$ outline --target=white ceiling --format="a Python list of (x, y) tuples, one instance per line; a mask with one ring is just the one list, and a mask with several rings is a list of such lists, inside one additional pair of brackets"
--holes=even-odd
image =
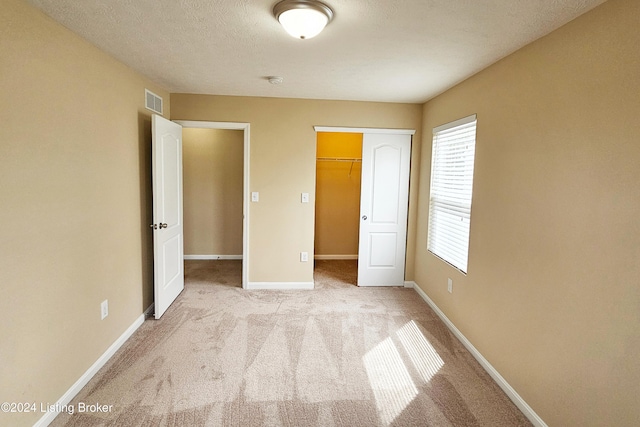
[[(324, 0), (335, 12), (335, 18), (318, 37), (307, 40), (295, 39), (286, 34), (270, 12), (277, 0), (28, 0), (34, 5), (59, 22), (173, 93), (183, 93), (420, 103), (426, 101), (523, 46), (557, 28), (599, 4), (605, 0)], [(265, 78), (273, 75), (285, 78), (281, 85), (271, 85)]]

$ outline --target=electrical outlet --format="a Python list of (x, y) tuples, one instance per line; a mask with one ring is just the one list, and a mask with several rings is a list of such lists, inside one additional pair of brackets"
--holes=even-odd
[(101, 320), (104, 320), (108, 315), (108, 300), (104, 300), (101, 304)]
[(452, 293), (453, 287), (453, 282), (451, 278), (448, 278), (448, 292), (451, 293)]
[(303, 262), (308, 262), (308, 252), (301, 252), (300, 255), (300, 261)]

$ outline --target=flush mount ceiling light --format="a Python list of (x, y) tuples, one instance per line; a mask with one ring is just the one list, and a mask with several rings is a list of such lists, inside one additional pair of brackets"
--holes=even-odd
[(315, 0), (283, 0), (275, 5), (273, 9), (273, 13), (276, 18), (290, 35), (296, 38), (303, 39), (309, 39), (319, 34), (323, 29), (333, 18), (333, 12), (331, 8), (325, 4)]

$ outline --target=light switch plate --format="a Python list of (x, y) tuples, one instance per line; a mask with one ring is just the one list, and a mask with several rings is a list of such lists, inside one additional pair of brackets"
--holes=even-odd
[(259, 200), (259, 192), (252, 192), (251, 194), (251, 198), (252, 202), (258, 202)]
[(302, 193), (301, 198), (301, 202), (304, 203), (309, 203), (309, 193)]
[(101, 320), (104, 320), (108, 315), (108, 300), (104, 300), (101, 304)]

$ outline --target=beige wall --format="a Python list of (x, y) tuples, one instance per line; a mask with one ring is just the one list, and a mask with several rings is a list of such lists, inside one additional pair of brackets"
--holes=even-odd
[(346, 255), (357, 256), (358, 250), (361, 180), (362, 166), (361, 162), (328, 161), (325, 159), (361, 159), (363, 135), (355, 133), (318, 132), (317, 137), (317, 156), (320, 160), (316, 161), (316, 195), (315, 218), (315, 255)]
[[(640, 30), (640, 2), (633, 0), (612, 0), (494, 65), (425, 105), (419, 215), (416, 254), (416, 281), (499, 372), (550, 426), (631, 426), (640, 424), (640, 362), (640, 219)], [(464, 276), (426, 252), (431, 141), (431, 128), (477, 112), (478, 123), (468, 276)], [(447, 277), (453, 278), (453, 294), (447, 292)]]
[[(251, 142), (250, 191), (260, 193), (260, 201), (249, 205), (250, 222), (249, 235), (249, 282), (313, 282), (313, 262), (301, 263), (299, 254), (302, 250), (313, 254), (314, 240), (314, 224), (316, 135), (313, 125), (359, 127), (407, 128), (417, 129), (421, 127), (422, 105), (404, 104), (264, 98), (171, 94), (172, 120), (193, 120), (247, 122), (251, 124)], [(415, 203), (410, 210), (409, 235), (415, 236)], [(407, 269), (408, 280), (412, 279), (412, 249), (414, 245), (410, 239)], [(311, 203), (303, 205), (300, 201), (302, 192), (310, 192)], [(418, 156), (420, 151), (419, 142), (414, 144), (413, 155)], [(413, 186), (411, 196), (414, 203), (418, 195)], [(417, 167), (411, 175), (417, 182)], [(415, 140), (421, 141), (419, 129)]]
[[(0, 9), (0, 193), (0, 325), (0, 402), (56, 402), (152, 302), (152, 261), (150, 224), (150, 115), (144, 108), (144, 87), (164, 97), (166, 116), (169, 112), (169, 94), (92, 46), (22, 1), (6, 0)], [(33, 425), (43, 414), (0, 414), (0, 425)], [(109, 299), (109, 317), (100, 321), (100, 302)]]
[(183, 128), (184, 241), (184, 255), (242, 255), (242, 221), (243, 155), (244, 131), (234, 130)]

